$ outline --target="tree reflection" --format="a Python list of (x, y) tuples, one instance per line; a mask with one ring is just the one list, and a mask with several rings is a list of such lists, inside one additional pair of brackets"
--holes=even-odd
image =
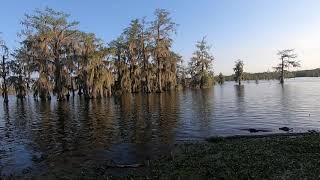
[(178, 115), (179, 106), (178, 104), (179, 100), (176, 92), (174, 91), (170, 91), (172, 92), (161, 94), (159, 94), (158, 109), (159, 107), (158, 113), (159, 111), (158, 128), (161, 141), (161, 142), (168, 143), (173, 141), (174, 139), (174, 129), (176, 126), (179, 119), (179, 113)]
[(245, 94), (245, 90), (244, 85), (235, 85), (234, 88), (235, 86), (236, 100), (236, 107), (239, 114), (243, 114), (245, 111), (245, 102), (244, 98)]
[(16, 108), (12, 108), (15, 110), (14, 117), (15, 115), (14, 119), (16, 127), (17, 127), (22, 131), (24, 132), (27, 131), (26, 133), (30, 133), (30, 130), (28, 126), (27, 128), (28, 123), (30, 123), (28, 118), (27, 117), (27, 113), (25, 107), (25, 101), (22, 99), (17, 99), (15, 104), (16, 106)]
[(90, 126), (89, 131), (90, 129), (90, 143), (96, 147), (97, 148), (104, 148), (108, 147), (115, 141), (116, 141), (120, 131), (117, 125), (114, 102), (109, 98), (104, 98), (106, 99), (97, 99), (92, 101), (90, 109), (88, 120), (88, 126)]
[(61, 146), (61, 151), (64, 152), (69, 150), (68, 143), (69, 145), (70, 137), (71, 135), (67, 132), (69, 132), (67, 124), (70, 118), (69, 107), (68, 103), (65, 101), (57, 101), (56, 107), (57, 106), (55, 111), (58, 117), (56, 125), (57, 131), (57, 141)]
[(3, 103), (3, 110), (4, 114), (3, 118), (4, 116), (5, 126), (5, 136), (8, 137), (10, 136), (12, 123), (10, 121), (9, 106), (9, 104), (7, 103)]
[(132, 114), (131, 103), (132, 99), (131, 94), (123, 94), (123, 95), (119, 97), (115, 97), (115, 104), (118, 105), (119, 109), (119, 117), (118, 121), (119, 129), (119, 135), (121, 139), (125, 142), (129, 142), (132, 136), (131, 125), (132, 127)]
[(214, 90), (215, 89), (212, 88), (208, 89), (196, 90), (192, 91), (192, 103), (191, 107), (195, 112), (191, 114), (193, 115), (192, 119), (192, 123), (196, 126), (198, 125), (199, 131), (201, 132), (201, 136), (209, 136), (210, 128), (211, 130), (211, 125), (210, 125), (213, 120), (213, 113), (212, 115), (213, 110), (214, 94)]
[[(290, 99), (287, 97), (290, 97), (290, 90), (288, 84), (284, 84), (280, 83), (281, 89), (281, 96), (280, 94), (281, 100), (280, 98), (281, 111), (280, 111), (282, 118), (281, 118), (283, 121), (283, 126), (288, 126), (290, 124), (289, 121), (296, 118), (294, 112), (293, 115), (291, 113), (290, 108), (291, 110), (291, 107), (289, 107), (296, 104), (294, 103), (290, 103)], [(292, 109), (296, 109), (298, 108), (294, 107)]]

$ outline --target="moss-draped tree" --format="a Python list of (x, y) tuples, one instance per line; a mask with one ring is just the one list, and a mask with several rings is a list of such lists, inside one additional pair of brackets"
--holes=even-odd
[(196, 50), (193, 54), (193, 56), (189, 64), (190, 71), (192, 78), (192, 82), (193, 86), (199, 87), (202, 88), (206, 88), (210, 87), (213, 83), (213, 74), (212, 67), (214, 58), (212, 54), (210, 52), (211, 47), (208, 44), (205, 37), (204, 36), (201, 40), (196, 43)]
[(162, 82), (163, 82), (163, 71), (166, 71), (165, 66), (171, 63), (170, 61), (172, 61), (174, 57), (175, 58), (170, 49), (171, 49), (172, 41), (171, 35), (176, 32), (176, 30), (177, 24), (173, 22), (170, 16), (170, 13), (163, 9), (156, 9), (155, 14), (154, 12), (155, 18), (155, 20), (151, 22), (151, 32), (153, 47), (153, 57), (156, 64), (157, 74), (156, 73), (157, 78), (156, 82), (156, 90), (157, 92), (161, 92), (164, 90), (165, 86)]
[(51, 99), (51, 94), (56, 95), (57, 99), (61, 101), (69, 98), (71, 92), (74, 96), (76, 91), (81, 95), (88, 99), (93, 98), (100, 98), (112, 94), (133, 93), (142, 92), (146, 93), (159, 92), (175, 89), (180, 85), (188, 86), (186, 69), (181, 68), (182, 56), (172, 50), (173, 39), (172, 38), (176, 31), (177, 25), (170, 17), (170, 13), (163, 9), (157, 9), (154, 14), (154, 19), (148, 22), (145, 18), (132, 20), (128, 27), (124, 29), (120, 36), (106, 45), (95, 34), (81, 31), (77, 28), (78, 22), (70, 20), (69, 14), (48, 8), (42, 10), (37, 10), (32, 14), (27, 14), (22, 21), (23, 29), (20, 34), (21, 39), (21, 46), (15, 50), (14, 56), (15, 60), (11, 65), (12, 69), (10, 81), (12, 86), (15, 88), (17, 96), (22, 98), (26, 95), (31, 83), (34, 96), (44, 100)]
[(46, 8), (44, 11), (36, 10), (34, 14), (30, 15), (26, 15), (25, 19), (22, 21), (22, 25), (24, 25), (25, 29), (23, 32), (25, 36), (30, 37), (28, 36), (36, 37), (35, 41), (31, 43), (35, 43), (39, 46), (39, 50), (46, 56), (46, 60), (53, 64), (54, 82), (54, 92), (57, 96), (57, 100), (65, 100), (65, 89), (67, 81), (66, 80), (64, 65), (66, 63), (65, 59), (67, 47), (67, 45), (72, 39), (72, 35), (76, 32), (75, 29), (78, 23), (79, 22), (73, 21), (69, 21), (69, 15), (63, 12), (59, 12), (49, 8)]

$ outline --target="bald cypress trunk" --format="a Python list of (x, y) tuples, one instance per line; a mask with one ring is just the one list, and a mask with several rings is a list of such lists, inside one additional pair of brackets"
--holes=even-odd
[[(157, 92), (160, 92), (158, 93), (162, 92), (162, 85), (161, 81), (162, 79), (161, 74), (162, 76), (161, 71), (161, 64), (162, 66), (161, 61), (162, 59), (160, 58), (158, 54), (160, 52), (156, 51), (157, 55), (156, 53), (157, 67)], [(158, 23), (157, 29), (157, 33), (156, 48), (160, 48), (157, 46), (159, 46), (160, 36), (160, 26)]]
[(281, 66), (281, 70), (280, 83), (283, 84), (284, 82), (284, 59), (282, 56), (281, 60), (282, 60)]
[(57, 95), (57, 100), (60, 101), (64, 101), (65, 99), (63, 92), (63, 85), (61, 73), (62, 68), (60, 62), (59, 55), (60, 54), (56, 52), (55, 55), (56, 56), (55, 59), (55, 91)]
[(2, 88), (2, 95), (4, 99), (4, 102), (7, 103), (8, 103), (9, 99), (8, 101), (8, 93), (7, 84), (7, 80), (6, 63), (5, 61), (6, 59), (4, 55), (2, 57), (2, 77), (3, 81)]

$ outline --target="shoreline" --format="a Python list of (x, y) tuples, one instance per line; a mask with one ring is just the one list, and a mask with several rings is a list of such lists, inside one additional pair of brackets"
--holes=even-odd
[(207, 141), (187, 142), (179, 145), (171, 155), (171, 157), (166, 157), (155, 162), (156, 166), (154, 173), (159, 177), (166, 179), (179, 177), (193, 179), (272, 179), (318, 179), (320, 176), (320, 134), (315, 132), (308, 132), (306, 133), (282, 133), (270, 134), (248, 135), (240, 135), (224, 137), (210, 137), (205, 140)]
[[(320, 134), (314, 132), (310, 133), (285, 133), (254, 135), (219, 137), (211, 137), (204, 140), (191, 140), (181, 141), (175, 144), (171, 152), (156, 159), (148, 161), (143, 164), (125, 165), (111, 165), (107, 163), (101, 166), (92, 165), (79, 169), (52, 171), (46, 173), (33, 176), (31, 171), (30, 178), (41, 179), (86, 179), (90, 178), (119, 179), (175, 179), (179, 178), (196, 179), (231, 179), (312, 179), (316, 179), (320, 177)], [(6, 179), (26, 178), (19, 176), (2, 177)]]

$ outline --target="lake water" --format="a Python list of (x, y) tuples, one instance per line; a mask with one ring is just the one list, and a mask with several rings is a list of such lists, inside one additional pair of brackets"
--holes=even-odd
[(189, 90), (146, 95), (136, 94), (123, 96), (117, 98), (113, 97), (100, 100), (86, 101), (76, 96), (67, 102), (57, 102), (53, 100), (49, 102), (35, 101), (31, 95), (23, 101), (18, 101), (15, 97), (11, 97), (8, 105), (0, 104), (0, 174), (22, 174), (43, 172), (47, 169), (61, 167), (66, 168), (79, 166), (87, 163), (98, 164), (110, 160), (118, 164), (126, 164), (143, 162), (160, 154), (168, 152), (172, 145), (180, 140), (193, 139), (201, 139), (211, 136), (247, 135), (251, 133), (244, 129), (253, 128), (267, 130), (271, 133), (280, 133), (279, 127), (285, 126), (292, 128), (292, 132), (302, 132), (310, 130), (318, 130), (320, 126), (320, 78), (298, 78), (286, 80), (283, 86), (276, 81), (243, 82), (243, 87), (236, 86), (234, 82), (226, 82), (223, 86), (217, 85), (213, 89), (201, 90)]

